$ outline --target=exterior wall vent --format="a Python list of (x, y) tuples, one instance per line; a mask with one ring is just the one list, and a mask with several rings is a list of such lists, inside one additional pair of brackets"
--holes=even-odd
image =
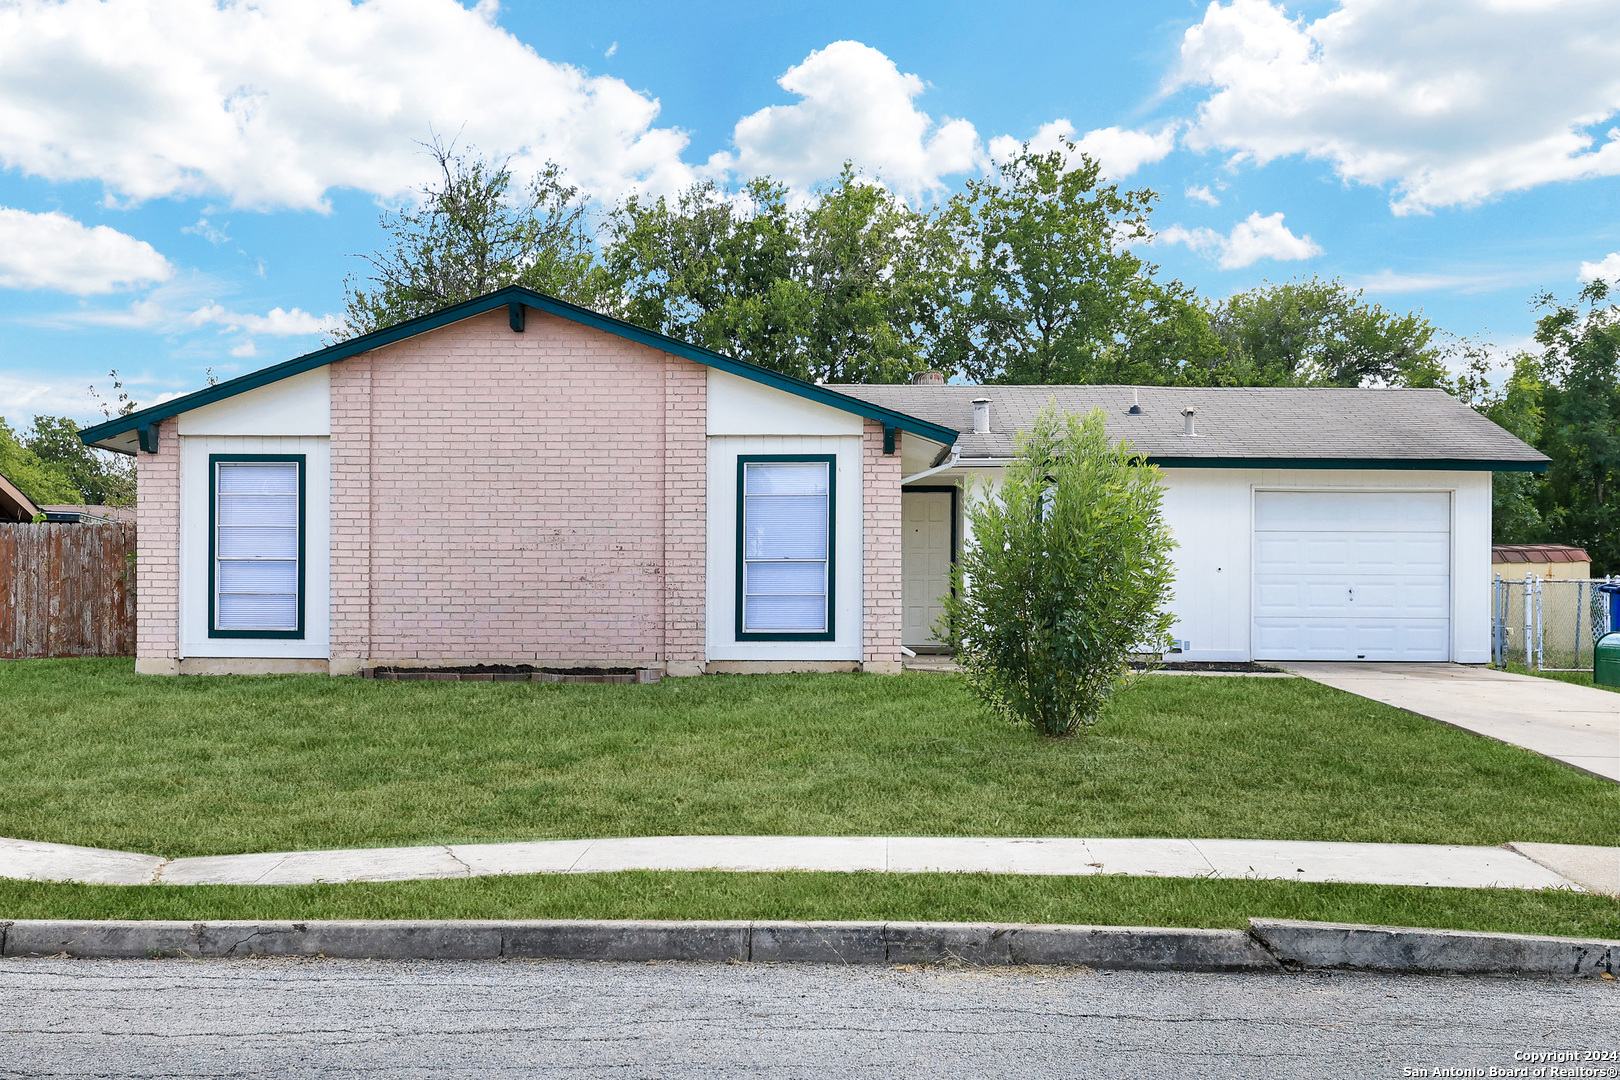
[(991, 407), (989, 399), (973, 399), (973, 433), (978, 434), (988, 434), (991, 430)]

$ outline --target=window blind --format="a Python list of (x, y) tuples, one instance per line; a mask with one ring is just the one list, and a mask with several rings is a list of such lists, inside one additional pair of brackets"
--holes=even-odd
[(817, 462), (747, 462), (744, 467), (743, 632), (811, 633), (828, 630), (829, 503), (829, 463)]
[(299, 464), (294, 461), (238, 462), (215, 462), (215, 630), (295, 631), (298, 627), (299, 539)]

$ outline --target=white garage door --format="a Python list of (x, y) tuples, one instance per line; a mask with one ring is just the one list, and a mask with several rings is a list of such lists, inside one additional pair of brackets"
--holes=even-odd
[(1449, 659), (1450, 559), (1450, 496), (1446, 493), (1308, 492), (1257, 492), (1255, 510), (1255, 581), (1254, 654), (1256, 659), (1293, 660), (1445, 661)]

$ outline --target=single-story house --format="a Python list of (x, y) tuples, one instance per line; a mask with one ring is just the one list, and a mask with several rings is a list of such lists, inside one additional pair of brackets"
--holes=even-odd
[(1489, 659), (1490, 471), (1545, 468), (1545, 457), (1440, 391), (810, 385), (521, 288), (510, 288), (85, 429), (84, 442), (136, 455), (138, 475), (138, 662), (140, 672), (329, 671), (499, 663), (592, 667), (654, 667), (676, 675), (719, 671), (900, 670), (904, 649), (928, 648), (951, 561), (965, 540), (964, 484), (991, 489), (1034, 413), (1052, 397), (1067, 409), (1105, 409), (1111, 429), (1164, 468), (1167, 518), (1179, 541), (1174, 601), (1181, 659)]
[(1492, 550), (1492, 573), (1505, 579), (1522, 581), (1527, 573), (1540, 578), (1563, 579), (1589, 579), (1591, 575), (1591, 556), (1581, 547), (1558, 544), (1519, 544), (1515, 545), (1493, 545)]

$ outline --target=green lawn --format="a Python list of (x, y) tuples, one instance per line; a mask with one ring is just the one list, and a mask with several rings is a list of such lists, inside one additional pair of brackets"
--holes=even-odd
[(1235, 837), (1494, 844), (1510, 840), (1610, 844), (1620, 835), (1620, 786), (1519, 750), (1300, 679), (1146, 678), (1088, 735), (1065, 741), (1043, 740), (985, 715), (952, 675), (717, 676), (640, 685), (380, 682), (319, 676), (182, 678), (135, 677), (128, 661), (0, 661), (0, 835), (183, 856), (290, 849), (659, 834), (767, 834)]
[(1620, 900), (1565, 891), (1477, 890), (1260, 881), (1099, 877), (1024, 877), (1005, 875), (786, 873), (627, 873), (313, 886), (92, 886), (0, 881), (0, 914), (7, 918), (145, 919), (303, 919), (534, 918), (978, 921), (1242, 928), (1250, 916), (1618, 939), (1620, 935)]
[(1588, 670), (1550, 671), (1529, 669), (1522, 665), (1509, 663), (1506, 670), (1513, 673), (1529, 675), (1590, 687), (1612, 692), (1620, 692), (1620, 687), (1606, 686), (1595, 684), (1592, 672)]

